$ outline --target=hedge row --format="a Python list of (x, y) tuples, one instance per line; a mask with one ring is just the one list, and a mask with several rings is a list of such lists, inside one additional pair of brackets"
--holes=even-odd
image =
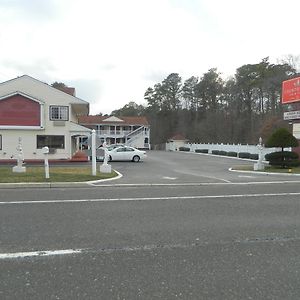
[(195, 152), (198, 153), (209, 153), (209, 150), (207, 149), (196, 149)]
[(189, 152), (190, 150), (190, 148), (186, 147), (179, 147), (179, 151), (184, 151)]
[[(282, 151), (284, 152), (276, 152), (270, 153), (265, 155), (265, 159), (268, 161), (270, 165), (285, 167), (293, 167), (300, 166), (300, 162), (297, 153), (286, 151)], [(258, 160), (260, 155), (256, 154), (252, 154), (247, 152), (239, 152), (239, 153), (231, 151), (227, 152), (222, 150), (212, 150), (212, 154), (215, 155), (234, 157), (237, 157), (247, 159)], [(209, 149), (196, 149), (195, 152), (198, 153), (209, 153)], [(179, 151), (183, 151), (187, 152), (191, 151), (189, 147), (179, 147)]]
[(220, 150), (212, 150), (212, 154), (217, 155), (227, 156), (232, 157), (236, 157), (248, 159), (258, 160), (259, 157), (258, 154), (253, 154), (246, 152), (241, 152), (239, 153), (231, 151), (228, 152)]
[[(212, 154), (215, 155), (227, 156), (232, 157), (236, 157), (248, 159), (258, 160), (259, 157), (258, 154), (253, 154), (246, 152), (242, 152), (238, 153), (233, 151), (229, 151), (229, 152), (221, 150), (212, 150)], [(198, 153), (209, 153), (209, 149), (196, 149), (195, 152)], [(179, 151), (186, 151), (186, 152), (190, 151), (190, 148), (186, 147), (179, 147)]]

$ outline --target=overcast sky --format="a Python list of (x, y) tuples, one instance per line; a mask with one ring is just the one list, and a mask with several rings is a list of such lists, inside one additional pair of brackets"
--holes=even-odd
[(108, 113), (123, 106), (131, 101), (141, 104), (145, 104), (143, 97), (147, 88), (161, 81), (171, 73), (179, 73), (183, 81), (192, 76), (200, 77), (211, 68), (215, 68), (226, 77), (234, 74), (236, 69), (244, 64), (260, 62), (262, 58), (269, 56), (272, 63), (290, 54), (296, 56), (300, 55), (299, 23), (300, 1), (296, 0), (176, 0), (14, 0), (0, 0), (0, 82), (26, 74), (50, 84), (56, 81), (75, 87), (78, 97), (89, 102), (91, 114)]

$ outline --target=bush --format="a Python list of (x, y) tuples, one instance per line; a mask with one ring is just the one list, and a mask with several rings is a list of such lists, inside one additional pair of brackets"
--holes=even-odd
[(221, 151), (217, 150), (212, 150), (212, 154), (215, 155), (219, 155), (219, 152)]
[(250, 159), (254, 160), (258, 160), (259, 159), (259, 155), (257, 154), (250, 154)]
[(220, 150), (219, 153), (219, 155), (226, 156), (227, 156), (227, 152), (222, 150)]
[(235, 152), (231, 151), (227, 153), (227, 156), (233, 157), (237, 157), (238, 153), (237, 155), (237, 152)]
[(285, 168), (296, 167), (300, 166), (300, 161), (298, 160), (293, 160), (289, 161), (283, 161), (285, 162), (279, 161), (269, 161), (269, 165), (277, 167)]
[(273, 160), (283, 159), (281, 158), (283, 157), (287, 159), (298, 159), (298, 157), (299, 157), (297, 153), (288, 151), (279, 151), (277, 152), (273, 152), (265, 155), (265, 159), (268, 161)]
[(196, 149), (195, 152), (198, 153), (209, 153), (209, 150), (207, 149)]
[(190, 148), (186, 147), (179, 147), (179, 151), (184, 151), (189, 152), (190, 150)]
[(250, 153), (246, 152), (240, 152), (238, 155), (239, 159), (240, 158), (250, 159)]
[(273, 152), (265, 155), (265, 159), (268, 161), (271, 166), (281, 166), (282, 168), (291, 167), (296, 167), (300, 165), (299, 157), (297, 153), (288, 151), (281, 151), (277, 152)]
[(298, 140), (289, 132), (287, 128), (278, 128), (269, 138), (266, 143), (266, 147), (278, 147), (282, 148), (282, 152), (285, 147), (297, 147), (298, 145)]

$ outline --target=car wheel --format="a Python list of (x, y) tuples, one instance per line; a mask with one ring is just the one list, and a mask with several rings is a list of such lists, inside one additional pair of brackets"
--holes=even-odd
[(132, 160), (134, 162), (139, 162), (140, 158), (139, 156), (135, 155)]

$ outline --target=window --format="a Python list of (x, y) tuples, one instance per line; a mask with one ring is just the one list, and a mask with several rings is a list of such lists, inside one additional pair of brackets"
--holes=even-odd
[(40, 149), (46, 146), (50, 147), (48, 148), (60, 149), (64, 149), (65, 147), (65, 137), (62, 135), (37, 135), (37, 148)]
[(0, 150), (2, 150), (2, 135), (0, 135)]
[(49, 110), (50, 116), (50, 120), (58, 120), (67, 121), (69, 118), (69, 107), (67, 106), (50, 106), (50, 112)]

